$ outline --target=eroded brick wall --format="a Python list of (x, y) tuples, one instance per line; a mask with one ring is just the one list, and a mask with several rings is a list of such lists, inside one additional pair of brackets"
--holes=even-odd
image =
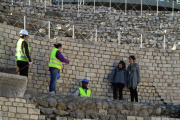
[[(137, 58), (137, 63), (139, 63), (141, 72), (141, 84), (138, 88), (140, 102), (167, 103), (180, 103), (180, 90), (179, 92), (180, 85), (179, 81), (180, 77), (180, 72), (179, 51), (164, 50), (160, 50), (151, 48), (145, 49), (135, 48), (137, 47), (120, 46), (116, 44), (108, 43), (87, 42), (83, 42), (83, 40), (72, 40), (68, 38), (62, 38), (52, 39), (42, 38), (35, 36), (30, 36), (28, 41), (31, 49), (31, 56), (33, 61), (33, 65), (30, 69), (29, 73), (28, 90), (31, 91), (44, 92), (44, 93), (48, 92), (48, 87), (50, 79), (50, 73), (48, 70), (48, 64), (50, 53), (53, 48), (53, 44), (57, 42), (62, 43), (63, 47), (62, 53), (66, 58), (70, 60), (70, 65), (63, 65), (63, 69), (61, 71), (61, 78), (57, 82), (57, 93), (64, 94), (64, 95), (73, 93), (80, 85), (82, 79), (86, 77), (90, 82), (89, 87), (92, 91), (92, 96), (94, 97), (101, 98), (112, 97), (112, 90), (108, 83), (104, 82), (108, 75), (118, 63), (120, 60), (124, 60), (128, 66), (128, 57), (131, 55), (135, 55)], [(15, 58), (15, 48), (17, 40), (19, 39), (18, 34), (21, 29), (10, 26), (4, 24), (0, 24), (0, 67), (16, 67)], [(129, 92), (125, 87), (124, 92), (124, 99), (130, 100)]]

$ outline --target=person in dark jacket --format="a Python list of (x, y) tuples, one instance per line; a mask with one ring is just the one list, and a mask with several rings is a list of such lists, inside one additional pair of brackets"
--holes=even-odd
[(15, 60), (17, 63), (18, 68), (20, 71), (20, 75), (28, 77), (29, 64), (30, 65), (32, 65), (32, 63), (30, 55), (30, 48), (28, 43), (28, 39), (29, 35), (27, 31), (28, 30), (21, 30), (19, 34), (20, 34), (20, 38), (17, 43), (16, 45), (16, 49)]
[(49, 89), (50, 94), (55, 94), (56, 92), (56, 83), (57, 79), (61, 78), (60, 77), (60, 74), (58, 74), (62, 67), (62, 62), (64, 62), (68, 64), (69, 64), (69, 60), (65, 59), (63, 55), (61, 54), (62, 46), (59, 42), (58, 44), (54, 44), (54, 47), (56, 47), (52, 50), (49, 63), (49, 69), (51, 78), (50, 82)]
[(125, 63), (124, 61), (120, 61), (118, 65), (109, 76), (108, 78), (108, 82), (110, 82), (111, 79), (114, 78), (113, 81), (113, 98), (116, 99), (117, 99), (117, 90), (119, 87), (119, 100), (123, 100), (123, 96), (122, 93), (123, 89), (126, 85), (127, 81), (127, 73)]
[(127, 86), (130, 90), (131, 98), (131, 102), (134, 102), (134, 97), (135, 99), (135, 101), (138, 102), (138, 99), (137, 86), (140, 82), (141, 81), (140, 78), (140, 71), (139, 66), (136, 62), (135, 64), (135, 58), (134, 56), (130, 56), (129, 59), (130, 64), (127, 69), (128, 75), (127, 74), (128, 78), (127, 76), (128, 80)]

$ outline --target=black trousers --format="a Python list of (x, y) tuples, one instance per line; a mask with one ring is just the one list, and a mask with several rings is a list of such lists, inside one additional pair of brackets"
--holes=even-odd
[(135, 99), (135, 101), (138, 102), (138, 97), (137, 88), (133, 89), (131, 86), (130, 90), (131, 98), (131, 102), (134, 102), (134, 97)]
[[(28, 62), (21, 62), (19, 61), (17, 62), (17, 65), (19, 68), (19, 70), (22, 69), (20, 72), (20, 75), (28, 77), (28, 70), (29, 70), (29, 66), (27, 66), (28, 65), (30, 64)], [(25, 67), (26, 65), (27, 67)], [(25, 67), (24, 69), (23, 67)], [(23, 69), (22, 68), (23, 68)]]
[(113, 98), (116, 99), (117, 99), (117, 91), (119, 87), (119, 99), (120, 101), (123, 97), (122, 93), (124, 86), (124, 84), (120, 83), (113, 83)]

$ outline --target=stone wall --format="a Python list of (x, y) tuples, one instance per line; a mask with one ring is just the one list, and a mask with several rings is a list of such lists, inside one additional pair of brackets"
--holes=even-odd
[(83, 120), (87, 119), (98, 120), (160, 120), (173, 120), (178, 117), (177, 112), (180, 107), (179, 105), (161, 105), (142, 103), (131, 103), (123, 101), (107, 99), (96, 99), (79, 97), (58, 95), (52, 96), (51, 96), (47, 94), (38, 94), (34, 95), (32, 93), (28, 94), (25, 94), (27, 100), (32, 101), (40, 108), (41, 112), (41, 114), (45, 116), (47, 118), (45, 119), (68, 120), (74, 120), (78, 119)]
[(123, 101), (116, 100), (116, 101), (109, 99), (97, 99), (78, 97), (58, 95), (52, 96), (47, 94), (27, 93), (24, 95), (24, 99), (14, 98), (10, 98), (0, 97), (0, 120), (179, 120), (177, 117), (177, 112), (180, 107), (179, 105), (159, 105), (144, 103), (131, 103)]
[(40, 109), (35, 108), (35, 105), (33, 104), (28, 103), (25, 99), (14, 98), (10, 98), (0, 97), (0, 120), (45, 120), (45, 116), (41, 115), (40, 114)]
[[(135, 47), (122, 46), (120, 45), (110, 43), (86, 42), (82, 40), (72, 40), (68, 38), (64, 38), (50, 39), (30, 35), (29, 43), (31, 50), (31, 56), (33, 61), (33, 65), (29, 72), (28, 83), (28, 90), (47, 93), (50, 79), (50, 74), (48, 70), (48, 64), (50, 53), (53, 48), (53, 44), (57, 42), (62, 43), (63, 47), (62, 53), (66, 58), (70, 60), (70, 65), (63, 65), (63, 69), (61, 71), (61, 78), (57, 82), (57, 93), (65, 95), (73, 93), (81, 84), (81, 80), (86, 77), (90, 81), (88, 86), (92, 91), (92, 98), (103, 98), (112, 97), (112, 90), (108, 83), (104, 82), (108, 75), (114, 68), (120, 60), (124, 60), (128, 66), (128, 57), (131, 55), (135, 55), (137, 59), (136, 62), (139, 63), (141, 72), (141, 84), (142, 85), (138, 86), (139, 100), (141, 102), (166, 103), (180, 103), (180, 85), (179, 81), (180, 77), (180, 68), (179, 55), (180, 51), (164, 50), (153, 49), (153, 48), (142, 49)], [(3, 24), (0, 24), (0, 63), (0, 67), (16, 67), (15, 58), (15, 48), (17, 40), (19, 39), (18, 34), (21, 29), (11, 26)], [(126, 100), (130, 101), (129, 90), (125, 87), (123, 93)]]
[[(180, 38), (178, 34), (180, 31), (180, 23), (179, 14), (175, 12), (173, 18), (171, 12), (172, 11), (160, 11), (158, 17), (155, 12), (151, 11), (143, 11), (143, 16), (140, 16), (140, 11), (128, 11), (126, 16), (123, 11), (116, 11), (112, 8), (111, 12), (107, 7), (96, 7), (96, 12), (94, 13), (92, 6), (80, 6), (80, 12), (78, 13), (77, 5), (64, 5), (64, 11), (57, 7), (59, 6), (55, 6), (48, 5), (45, 13), (44, 5), (43, 5), (37, 1), (33, 2), (31, 6), (20, 4), (20, 2), (15, 3), (12, 7), (11, 3), (5, 2), (1, 3), (0, 8), (4, 11), (1, 11), (2, 15), (1, 16), (1, 22), (8, 20), (12, 24), (16, 23), (22, 16), (22, 15), (26, 15), (27, 19), (27, 29), (33, 34), (43, 26), (47, 21), (51, 21), (51, 38), (63, 36), (63, 37), (68, 36), (72, 36), (72, 25), (75, 25), (75, 38), (80, 38), (87, 41), (95, 41), (95, 29), (97, 29), (97, 42), (113, 42), (117, 44), (118, 32), (121, 32), (121, 44), (131, 46), (139, 46), (141, 42), (140, 39), (141, 33), (143, 34), (143, 38), (142, 42), (144, 47), (149, 48), (159, 48), (159, 49), (163, 48), (164, 38), (164, 30), (166, 30), (166, 48), (171, 49), (173, 46), (173, 44), (180, 42)], [(39, 31), (42, 36), (48, 35), (47, 24)], [(19, 27), (23, 27), (23, 18), (20, 21)], [(6, 15), (10, 12), (14, 15)], [(37, 32), (36, 35), (40, 35)], [(67, 28), (63, 26), (68, 26)]]

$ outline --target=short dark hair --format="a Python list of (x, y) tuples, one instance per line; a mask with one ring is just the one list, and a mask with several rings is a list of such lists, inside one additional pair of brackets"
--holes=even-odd
[(56, 43), (58, 44), (54, 44), (54, 47), (58, 48), (63, 46), (62, 45), (61, 43)]
[(124, 67), (121, 68), (126, 68), (126, 65), (124, 61), (120, 61), (119, 64), (120, 64)]
[(136, 59), (135, 56), (130, 56), (129, 58), (133, 59), (134, 61)]

